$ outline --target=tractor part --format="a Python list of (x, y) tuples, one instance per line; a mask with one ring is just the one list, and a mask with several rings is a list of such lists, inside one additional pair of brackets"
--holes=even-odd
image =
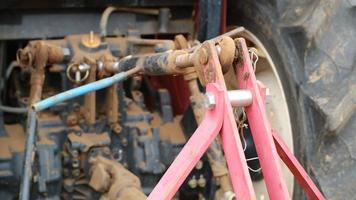
[(31, 88), (29, 100), (29, 105), (39, 101), (41, 98), (44, 79), (45, 73), (45, 67), (49, 64), (58, 63), (62, 61), (64, 57), (65, 53), (64, 54), (65, 49), (49, 45), (44, 42), (39, 41), (32, 43), (24, 49), (20, 49), (17, 53), (17, 61), (22, 67), (31, 69)]
[[(147, 199), (171, 199), (182, 183), (190, 171), (195, 165), (199, 159), (222, 128), (222, 141), (236, 197), (239, 199), (256, 199), (248, 172), (247, 167), (240, 140), (231, 138), (238, 135), (237, 129), (228, 97), (225, 84), (217, 56), (216, 50), (212, 43), (206, 42), (203, 45), (207, 50), (211, 56), (205, 68), (209, 68), (209, 74), (204, 74), (208, 83), (207, 91), (213, 94), (208, 97), (208, 105), (210, 108), (207, 112), (202, 124), (198, 128), (187, 143), (150, 195)], [(265, 114), (265, 105), (266, 101), (265, 88), (256, 80), (244, 39), (237, 39), (236, 41), (240, 58), (236, 67), (237, 71), (237, 77), (240, 87), (244, 89), (249, 89), (253, 95), (252, 104), (246, 107), (246, 113), (249, 121), (264, 175), (270, 198), (275, 199), (290, 199), (280, 168), (276, 147), (273, 140), (272, 131)], [(313, 199), (324, 199), (324, 197), (313, 183), (307, 181), (310, 180), (303, 168), (295, 168), (291, 167), (292, 173), (296, 175), (303, 174), (302, 180), (311, 184), (310, 187), (303, 187)], [(285, 155), (295, 158), (285, 148)], [(285, 159), (287, 166), (295, 165), (288, 162), (292, 160)], [(236, 170), (242, 170), (240, 174)], [(282, 146), (278, 142), (277, 146)], [(299, 163), (295, 166), (300, 166)]]
[(129, 171), (123, 166), (119, 163), (109, 159), (102, 157), (97, 157), (90, 160), (91, 166), (91, 178), (89, 184), (94, 189), (99, 192), (104, 193), (100, 198), (110, 200), (144, 200), (147, 198), (141, 190), (141, 186), (140, 181), (137, 176), (136, 176)]
[(29, 193), (31, 185), (32, 171), (32, 164), (34, 157), (34, 150), (36, 123), (36, 113), (48, 108), (61, 102), (95, 91), (108, 87), (114, 84), (114, 83), (122, 81), (131, 76), (139, 71), (139, 68), (134, 68), (126, 72), (123, 72), (108, 78), (100, 80), (96, 82), (90, 83), (56, 95), (47, 99), (38, 102), (32, 105), (28, 115), (27, 132), (25, 155), (24, 173), (21, 186), (20, 195), (20, 200), (28, 200), (30, 196), (29, 197)]
[[(213, 176), (217, 179), (217, 181), (220, 185), (222, 195), (228, 193), (232, 193), (232, 187), (228, 173), (228, 171), (220, 143), (220, 139), (216, 138), (209, 147), (207, 151), (207, 155), (209, 163), (212, 169)], [(187, 67), (184, 73), (184, 78), (188, 83), (189, 89), (191, 94), (190, 99), (191, 104), (195, 118), (197, 124), (200, 124), (204, 118), (205, 112), (204, 104), (205, 104), (204, 97), (199, 88), (198, 83), (198, 76), (195, 69)], [(175, 38), (176, 47), (177, 46), (183, 49), (188, 48), (187, 40), (181, 35), (177, 35)], [(190, 56), (186, 56), (189, 58)]]

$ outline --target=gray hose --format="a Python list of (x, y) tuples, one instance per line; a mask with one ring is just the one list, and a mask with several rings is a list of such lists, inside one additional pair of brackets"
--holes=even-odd
[(0, 89), (1, 91), (4, 87), (6, 83), (6, 82), (9, 78), (12, 72), (15, 67), (20, 67), (18, 63), (16, 62), (18, 61), (12, 61), (9, 65), (6, 70), (4, 79), (1, 80), (0, 85)]
[(28, 112), (28, 109), (24, 107), (12, 107), (8, 106), (0, 105), (0, 111), (6, 112), (8, 113), (23, 114)]
[(9, 65), (5, 73), (5, 81), (6, 79), (7, 81), (10, 76), (12, 72), (15, 67), (20, 67), (20, 66), (17, 61), (12, 61)]
[(107, 27), (108, 19), (110, 15), (113, 11), (131, 12), (138, 13), (148, 15), (159, 15), (159, 13), (158, 9), (140, 8), (130, 8), (120, 7), (110, 6), (106, 8), (101, 17), (100, 22), (100, 34), (101, 38), (105, 38), (107, 35)]
[[(0, 104), (0, 111), (7, 112), (7, 113), (11, 113), (20, 114), (27, 113), (27, 108), (18, 107), (14, 107), (6, 106)], [(12, 61), (8, 67), (5, 73), (5, 80), (6, 82), (9, 78), (14, 68), (19, 67), (20, 67), (17, 61)], [(3, 83), (1, 87), (5, 86), (4, 85), (4, 83)]]
[(100, 34), (102, 38), (105, 38), (107, 35), (107, 25), (108, 19), (110, 15), (113, 11), (117, 10), (117, 7), (111, 6), (107, 8), (106, 8), (102, 15), (100, 22)]

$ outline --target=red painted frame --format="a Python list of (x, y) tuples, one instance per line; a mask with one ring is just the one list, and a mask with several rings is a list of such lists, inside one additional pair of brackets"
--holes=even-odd
[[(209, 57), (208, 63), (204, 67), (204, 72), (205, 78), (208, 82), (206, 90), (215, 95), (216, 101), (216, 106), (212, 109), (207, 111), (204, 119), (181, 151), (148, 197), (149, 200), (165, 200), (172, 199), (175, 194), (190, 172), (207, 149), (214, 138), (220, 133), (230, 175), (234, 191), (237, 199), (256, 199), (246, 162), (238, 131), (230, 102), (228, 101), (227, 92), (220, 64), (214, 43), (211, 41), (206, 41), (202, 47), (208, 51)], [(321, 200), (325, 198), (311, 180), (301, 165), (278, 136), (271, 128), (266, 116), (265, 99), (265, 91), (262, 84), (256, 80), (249, 56), (247, 47), (244, 39), (239, 39), (236, 40), (239, 51), (239, 62), (236, 67), (236, 75), (239, 82), (240, 89), (248, 89), (252, 92), (253, 100), (251, 105), (245, 107), (245, 109), (260, 162), (270, 199), (277, 200), (283, 200), (290, 199), (282, 174), (279, 163), (278, 155), (282, 158), (311, 199), (316, 199)]]

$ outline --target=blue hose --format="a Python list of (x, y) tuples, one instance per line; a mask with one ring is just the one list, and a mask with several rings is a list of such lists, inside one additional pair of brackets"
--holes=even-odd
[(38, 102), (32, 105), (33, 110), (37, 112), (41, 111), (59, 103), (68, 100), (85, 94), (91, 92), (99, 90), (107, 87), (112, 85), (117, 82), (119, 82), (124, 80), (128, 77), (128, 73), (122, 72), (120, 73), (115, 75), (111, 77), (99, 80), (99, 81), (94, 82), (63, 92), (48, 98)]

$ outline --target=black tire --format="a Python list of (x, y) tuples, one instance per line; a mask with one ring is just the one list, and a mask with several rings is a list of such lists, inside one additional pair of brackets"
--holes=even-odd
[[(294, 140), (294, 152), (312, 178), (317, 184), (327, 199), (356, 199), (354, 192), (356, 185), (356, 134), (355, 95), (356, 72), (355, 74), (356, 42), (355, 7), (348, 0), (342, 1), (328, 2), (311, 0), (305, 1), (258, 1), (229, 1), (228, 10), (228, 24), (234, 26), (243, 26), (257, 36), (266, 47), (276, 66), (284, 88), (290, 113)], [(306, 196), (295, 182), (294, 199), (305, 199)]]

